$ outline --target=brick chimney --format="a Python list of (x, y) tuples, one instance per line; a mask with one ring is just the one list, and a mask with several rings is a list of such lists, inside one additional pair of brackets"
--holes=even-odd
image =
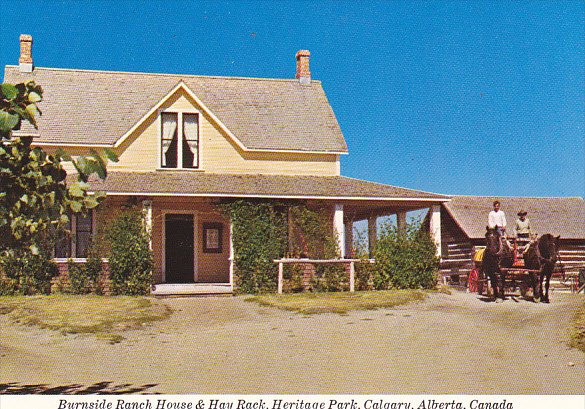
[(19, 67), (21, 72), (33, 72), (32, 46), (32, 35), (22, 34), (20, 36), (20, 50)]
[(296, 54), (296, 78), (299, 79), (299, 82), (304, 85), (310, 85), (311, 77), (309, 62), (310, 54), (309, 50), (299, 50)]

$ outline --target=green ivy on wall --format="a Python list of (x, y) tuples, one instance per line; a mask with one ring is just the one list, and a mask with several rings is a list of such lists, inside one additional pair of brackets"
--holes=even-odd
[(239, 291), (246, 293), (254, 293), (275, 291), (277, 284), (277, 268), (273, 261), (284, 256), (287, 250), (287, 209), (282, 203), (267, 201), (239, 200), (222, 204), (222, 209), (230, 218), (233, 227), (232, 232), (232, 239), (234, 254), (234, 282)]
[(108, 226), (105, 236), (110, 246), (109, 259), (110, 277), (112, 284), (112, 291), (114, 295), (120, 294), (131, 295), (144, 295), (149, 293), (152, 282), (153, 256), (149, 246), (150, 237), (143, 222), (143, 215), (141, 210), (134, 208), (130, 208), (119, 213)]
[[(238, 200), (222, 204), (222, 209), (230, 218), (233, 226), (232, 237), (234, 252), (234, 278), (236, 286), (241, 292), (248, 293), (270, 292), (276, 291), (278, 270), (273, 260), (284, 257), (326, 259), (340, 257), (336, 238), (333, 232), (331, 208), (324, 206), (308, 207), (306, 203), (297, 201)], [(316, 273), (311, 282), (313, 291), (334, 291), (343, 289), (342, 282), (347, 281), (343, 266), (335, 265), (316, 265)], [(293, 291), (302, 291), (300, 274), (302, 270), (293, 265), (287, 265), (285, 271), (286, 287)]]
[[(222, 209), (230, 218), (233, 226), (232, 237), (234, 256), (234, 282), (240, 292), (249, 293), (274, 292), (277, 286), (278, 267), (273, 260), (285, 257), (319, 259), (335, 259), (340, 255), (337, 238), (333, 229), (331, 207), (297, 201), (238, 200), (221, 204)], [(358, 268), (357, 285), (359, 290), (410, 288), (431, 288), (435, 286), (438, 261), (435, 244), (427, 231), (417, 222), (408, 224), (404, 231), (388, 224), (383, 227), (374, 252), (375, 264), (361, 263)], [(315, 264), (315, 273), (310, 282), (310, 291), (347, 291), (349, 287), (349, 276), (343, 264)], [(293, 291), (302, 291), (302, 269), (297, 265), (286, 265), (284, 273), (284, 288)], [(364, 246), (358, 245), (358, 254), (365, 258), (369, 258)]]

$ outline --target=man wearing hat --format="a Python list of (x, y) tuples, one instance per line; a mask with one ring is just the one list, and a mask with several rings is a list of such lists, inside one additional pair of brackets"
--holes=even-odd
[(515, 221), (515, 231), (517, 238), (522, 239), (530, 239), (531, 229), (530, 222), (527, 217), (527, 211), (522, 209), (518, 213), (519, 218)]

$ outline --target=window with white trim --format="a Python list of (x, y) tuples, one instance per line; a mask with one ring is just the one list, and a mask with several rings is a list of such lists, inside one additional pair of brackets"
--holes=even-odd
[(161, 117), (161, 168), (195, 169), (199, 168), (199, 122), (197, 113), (173, 112), (162, 112)]
[(93, 233), (93, 212), (91, 209), (86, 215), (80, 214), (75, 214), (69, 215), (69, 222), (65, 228), (70, 233), (65, 233), (60, 237), (58, 239), (55, 245), (55, 258), (68, 258), (72, 257), (77, 258), (87, 258), (88, 250), (90, 246)]

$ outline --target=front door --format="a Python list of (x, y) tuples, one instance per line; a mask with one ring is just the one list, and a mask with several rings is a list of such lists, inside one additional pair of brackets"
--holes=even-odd
[(190, 283), (194, 282), (194, 218), (192, 214), (166, 214), (165, 221), (165, 281), (168, 283)]

